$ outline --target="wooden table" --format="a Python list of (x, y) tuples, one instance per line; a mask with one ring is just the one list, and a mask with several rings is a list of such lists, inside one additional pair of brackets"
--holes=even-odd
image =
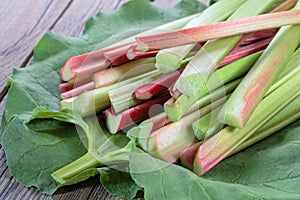
[[(8, 90), (5, 86), (7, 79), (10, 75), (13, 68), (27, 67), (33, 55), (34, 47), (46, 32), (50, 30), (55, 31), (63, 35), (70, 36), (80, 36), (84, 27), (85, 21), (100, 11), (111, 11), (116, 9), (126, 2), (126, 0), (34, 0), (0, 0), (0, 22), (1, 26), (0, 37), (0, 70), (0, 119), (4, 109), (5, 97)], [(87, 199), (120, 199), (108, 194), (100, 184), (97, 178), (91, 179), (78, 185), (62, 188), (52, 197), (40, 194), (36, 189), (32, 188), (29, 189), (16, 182), (11, 176), (7, 166), (4, 151), (0, 145), (0, 200), (23, 199), (29, 200), (36, 199), (78, 199), (82, 200)], [(161, 6), (172, 6), (180, 0), (157, 0), (152, 3)]]

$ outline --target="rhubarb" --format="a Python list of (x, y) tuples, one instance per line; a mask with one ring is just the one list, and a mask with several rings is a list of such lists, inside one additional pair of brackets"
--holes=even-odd
[[(248, 71), (256, 61), (263, 52), (258, 52), (238, 60), (218, 70), (212, 75), (211, 79), (207, 82), (207, 86), (205, 88), (197, 98), (190, 96), (185, 95), (181, 95), (175, 102), (171, 103), (165, 103), (165, 109), (170, 119), (177, 121), (181, 118), (186, 111), (198, 100), (202, 97), (206, 95), (211, 91), (218, 88), (231, 81), (247, 73)], [(237, 85), (233, 84), (234, 88), (233, 86), (228, 87), (231, 92)], [(222, 88), (220, 90), (222, 93)], [(224, 88), (223, 93), (224, 95)], [(226, 89), (226, 84), (225, 87)]]
[[(300, 35), (298, 34), (300, 30), (300, 25), (296, 26), (284, 27), (280, 29), (271, 43), (243, 80), (241, 83), (233, 93), (230, 99), (226, 103), (224, 107), (224, 116), (219, 116), (224, 124), (228, 124), (235, 127), (242, 128), (244, 127), (253, 112), (261, 99), (264, 97), (267, 91), (271, 86), (275, 80), (289, 58), (294, 52), (298, 46), (300, 42)], [(293, 40), (289, 39), (293, 37)]]
[(180, 29), (192, 19), (202, 14), (201, 13), (193, 15), (184, 18), (173, 21), (152, 29), (143, 32), (133, 36), (127, 38), (108, 46), (104, 49), (102, 49), (91, 52), (73, 57), (69, 59), (61, 70), (61, 76), (64, 81), (68, 81), (85, 75), (86, 74), (90, 74), (104, 69), (108, 67), (111, 63), (111, 61), (105, 57), (104, 53), (105, 51), (108, 57), (108, 53), (112, 51), (125, 46), (131, 46), (135, 41), (135, 37), (138, 36), (161, 33), (166, 31)]
[(249, 55), (265, 49), (269, 44), (272, 40), (274, 38), (268, 38), (263, 40), (247, 45), (242, 47), (234, 50), (227, 55), (224, 59), (218, 66), (217, 68), (219, 68), (229, 64), (239, 59)]
[[(195, 58), (191, 61), (175, 84), (175, 88), (180, 90), (183, 93), (187, 95), (196, 96), (200, 93), (203, 87), (213, 72), (220, 63), (224, 58), (236, 45), (242, 37), (244, 35), (237, 35), (225, 38), (217, 40), (207, 42), (201, 50), (196, 54)], [(261, 2), (262, 1), (258, 2), (254, 1), (249, 1), (230, 18), (231, 21), (223, 22), (226, 23), (232, 23), (238, 18), (245, 17), (245, 13), (248, 13), (248, 15), (261, 13), (267, 10), (272, 5), (270, 1), (264, 1), (264, 6), (262, 6)], [(273, 17), (269, 20), (262, 21), (262, 24), (258, 21), (250, 21), (255, 20), (256, 17), (263, 18), (267, 16), (271, 17), (271, 15), (280, 15), (284, 13), (295, 12), (293, 11), (287, 11), (285, 12), (268, 14), (247, 18), (237, 19), (240, 20), (244, 20), (256, 25), (259, 26), (268, 22), (271, 26), (271, 20), (275, 19)], [(250, 30), (248, 25), (244, 26), (235, 24), (237, 29), (245, 29)], [(282, 22), (282, 18), (277, 18), (278, 22)], [(267, 26), (262, 26), (262, 29), (267, 29)], [(251, 8), (250, 12), (247, 11)], [(259, 8), (256, 7), (259, 5)]]
[(62, 83), (59, 85), (59, 90), (60, 88), (61, 92), (66, 92), (75, 88), (83, 85), (88, 83), (92, 81), (92, 79), (90, 75), (88, 75), (88, 76), (75, 79), (68, 82)]
[(229, 155), (233, 153), (236, 149), (256, 132), (260, 128), (267, 122), (288, 105), (300, 96), (300, 73), (297, 73), (280, 87), (275, 90), (267, 96), (260, 102), (248, 121), (247, 125), (242, 129), (236, 128), (229, 126), (225, 128), (214, 136), (204, 142), (200, 147), (197, 154), (194, 165), (194, 170), (197, 174), (202, 175), (221, 161)]
[(182, 71), (181, 69), (180, 71), (176, 71), (170, 74), (164, 76), (152, 82), (137, 89), (134, 94), (135, 98), (139, 100), (146, 100), (151, 98), (159, 94), (163, 91), (170, 87), (177, 79)]
[(95, 89), (95, 85), (94, 82), (88, 82), (90, 83), (85, 84), (70, 90), (62, 93), (61, 95), (62, 99), (66, 99), (78, 96), (83, 93), (87, 91), (91, 91), (91, 90)]
[(192, 124), (193, 130), (194, 133), (196, 138), (200, 141), (204, 140), (212, 136), (222, 130), (224, 126), (224, 124), (219, 122), (217, 119), (217, 116), (220, 111), (221, 111), (222, 107), (222, 105), (211, 112), (202, 117), (196, 121)]
[(114, 89), (114, 90), (109, 91), (109, 98), (112, 106), (116, 114), (127, 109), (142, 102), (141, 100), (138, 100), (134, 98), (134, 93), (136, 89), (153, 81), (161, 77), (162, 73), (157, 70), (155, 70), (144, 74), (145, 78), (139, 80), (129, 84), (123, 86), (119, 86), (119, 87)]
[(187, 147), (188, 148), (191, 144), (195, 143), (195, 138), (192, 129), (192, 123), (200, 117), (210, 112), (210, 111), (223, 104), (226, 98), (222, 98), (186, 116), (179, 121), (170, 124), (158, 130), (151, 134), (148, 140), (148, 153), (156, 157), (171, 163), (175, 163)]
[(156, 115), (144, 121), (138, 126), (134, 127), (128, 131), (127, 135), (130, 137), (135, 139), (139, 145), (143, 150), (148, 151), (148, 139), (152, 133), (161, 128), (171, 123), (172, 121), (167, 117), (166, 113), (162, 112), (162, 113)]
[[(247, 1), (244, 0), (221, 0), (204, 10), (201, 16), (197, 17), (192, 20), (182, 28), (189, 28), (197, 26), (204, 25), (216, 22), (225, 20), (243, 4)], [(195, 47), (197, 43), (192, 44), (183, 46), (166, 49), (159, 51), (156, 57), (157, 62), (156, 63), (156, 67), (160, 70), (166, 72), (174, 71), (178, 69), (183, 60), (191, 50)]]
[[(266, 138), (292, 123), (299, 119), (300, 119), (300, 113), (298, 109), (296, 109), (300, 107), (300, 98), (297, 98), (282, 110), (274, 117), (265, 124), (257, 131), (246, 141), (236, 148), (230, 155), (234, 154), (241, 151), (254, 144)], [(203, 142), (201, 141), (191, 146), (187, 149), (184, 152), (180, 158), (180, 160), (183, 166), (191, 170), (193, 170), (193, 165), (195, 160), (196, 154), (200, 146)]]
[(134, 61), (115, 67), (103, 70), (96, 73), (92, 76), (96, 88), (98, 88), (113, 84), (121, 81), (127, 79), (149, 72), (153, 70), (155, 70), (155, 65), (154, 67), (155, 59), (153, 58), (144, 58), (146, 59), (142, 59)]
[(182, 154), (180, 158), (180, 161), (182, 165), (186, 168), (190, 170), (193, 170), (193, 165), (195, 156), (197, 151), (202, 143), (203, 142), (198, 142), (194, 144), (187, 148)]
[(215, 23), (192, 28), (184, 29), (170, 32), (147, 36), (136, 37), (139, 47), (140, 51), (147, 51), (157, 49), (162, 49), (175, 47), (183, 45), (190, 44), (197, 42), (203, 42), (237, 35), (247, 33), (269, 29), (282, 27), (282, 26), (299, 24), (300, 22), (299, 15), (300, 17), (300, 10), (294, 10), (292, 11), (286, 11), (255, 16)]
[(61, 101), (61, 107), (64, 108), (73, 110), (78, 113), (82, 116), (87, 116), (92, 115), (102, 110), (107, 108), (111, 105), (110, 100), (108, 95), (109, 91), (113, 90), (120, 87), (133, 83), (134, 83), (149, 76), (149, 73), (148, 73), (137, 76), (111, 85), (86, 92), (85, 92), (80, 95), (79, 96), (67, 99)]
[(107, 109), (106, 112), (106, 126), (109, 132), (114, 134), (136, 123), (148, 118), (150, 114), (149, 112), (151, 108), (155, 108), (153, 106), (157, 105), (161, 105), (171, 97), (167, 94), (148, 101), (131, 108), (128, 109), (120, 113), (116, 114), (113, 110), (112, 108)]

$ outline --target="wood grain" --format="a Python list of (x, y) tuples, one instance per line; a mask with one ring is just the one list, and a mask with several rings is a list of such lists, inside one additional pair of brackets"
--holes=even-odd
[[(1, 71), (0, 76), (0, 92), (4, 87), (5, 83), (13, 68), (23, 67), (27, 66), (32, 56), (33, 48), (41, 38), (48, 30), (52, 30), (67, 36), (80, 36), (82, 32), (86, 20), (100, 11), (109, 11), (114, 10), (128, 0), (119, 0), (109, 1), (101, 0), (97, 1), (91, 0), (63, 0), (40, 0), (36, 1), (30, 0), (25, 0), (21, 1), (17, 0), (6, 1), (0, 0), (1, 5), (0, 10), (0, 23), (5, 29), (0, 32), (0, 67)], [(82, 200), (87, 199), (99, 199), (120, 200), (124, 198), (115, 197), (107, 193), (101, 185), (97, 177), (76, 185), (65, 187), (59, 190), (52, 196), (43, 195), (39, 193), (37, 189), (24, 187), (15, 181), (11, 176), (5, 162), (5, 156), (2, 147), (0, 147), (0, 200), (13, 199), (39, 200), (58, 199), (78, 199)], [(158, 6), (167, 7), (176, 4), (180, 0), (158, 0), (153, 3)], [(0, 102), (0, 120), (4, 107), (4, 100)]]

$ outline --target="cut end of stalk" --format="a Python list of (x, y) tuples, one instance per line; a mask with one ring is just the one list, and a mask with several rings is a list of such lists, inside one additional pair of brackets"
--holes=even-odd
[(164, 109), (169, 119), (174, 122), (179, 121), (183, 115), (183, 113), (181, 107), (177, 105), (176, 105), (175, 101), (176, 103), (175, 99), (171, 98), (171, 99), (167, 101), (164, 105)]
[(137, 49), (138, 50), (144, 52), (146, 52), (150, 50), (148, 46), (149, 45), (147, 45), (138, 38), (140, 37), (136, 37), (136, 40), (138, 44)]
[(200, 141), (204, 140), (206, 136), (207, 128), (209, 127), (203, 127), (198, 125), (200, 124), (196, 122), (199, 122), (197, 121), (194, 123), (192, 125), (193, 131), (196, 138)]
[(240, 129), (244, 128), (245, 124), (242, 119), (238, 116), (237, 116), (232, 113), (228, 113), (224, 114), (225, 113), (221, 111), (218, 116), (218, 121), (224, 124), (226, 124), (233, 127), (240, 128)]
[(60, 103), (60, 105), (62, 109), (71, 109), (72, 111), (73, 107), (73, 105), (74, 101), (78, 98), (77, 97), (73, 97), (71, 98), (62, 100)]
[(120, 131), (119, 125), (122, 118), (122, 115), (115, 115), (112, 111), (112, 109), (107, 109), (106, 112), (106, 126), (108, 130), (111, 134), (115, 134)]
[(65, 64), (61, 70), (61, 76), (62, 80), (66, 81), (70, 81), (71, 80), (75, 77), (75, 73), (71, 70), (70, 65), (71, 65), (69, 59)]
[(182, 63), (184, 58), (169, 51), (160, 51), (156, 56), (156, 62), (155, 67), (159, 70), (167, 73), (172, 72), (180, 68), (180, 67)]
[(146, 92), (141, 92), (138, 90), (136, 90), (134, 94), (134, 97), (138, 100), (147, 100), (153, 97), (154, 96), (150, 93), (148, 92), (144, 93)]
[(202, 90), (205, 86), (207, 80), (203, 75), (199, 74), (191, 74), (193, 75), (185, 76), (186, 77), (182, 76), (180, 77), (175, 84), (174, 88), (179, 90), (182, 93), (188, 96), (197, 97), (198, 97)]

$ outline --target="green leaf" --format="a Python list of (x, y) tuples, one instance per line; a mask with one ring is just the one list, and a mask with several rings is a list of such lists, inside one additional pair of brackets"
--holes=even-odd
[(105, 167), (101, 168), (98, 169), (98, 170), (100, 174), (100, 179), (101, 183), (109, 193), (122, 197), (133, 199), (141, 188), (133, 181), (129, 173), (128, 172), (120, 171), (113, 169)]
[(138, 185), (144, 188), (145, 195), (145, 199), (206, 199), (276, 199), (281, 200), (296, 199), (300, 198), (299, 184), (300, 180), (300, 169), (299, 167), (300, 153), (299, 147), (300, 143), (300, 120), (289, 127), (282, 130), (275, 135), (259, 143), (236, 155), (229, 158), (213, 169), (203, 177), (199, 177), (191, 172), (179, 166), (163, 162), (153, 158), (136, 148), (130, 158), (130, 165), (131, 175)]
[(28, 187), (35, 186), (43, 193), (52, 194), (59, 186), (51, 177), (52, 172), (69, 163), (83, 155), (86, 151), (77, 135), (73, 133), (75, 128), (73, 125), (51, 120), (34, 120), (28, 124), (23, 123), (18, 117), (14, 117), (2, 135), (2, 144), (6, 154), (7, 162), (11, 173), (17, 181)]

